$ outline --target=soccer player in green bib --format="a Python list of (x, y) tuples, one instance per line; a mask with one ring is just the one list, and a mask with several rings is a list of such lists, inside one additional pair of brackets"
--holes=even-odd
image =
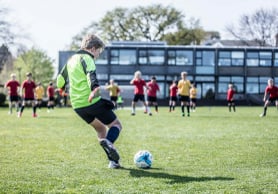
[(100, 93), (100, 86), (96, 74), (96, 70), (95, 59), (99, 57), (105, 46), (102, 40), (96, 35), (90, 34), (83, 38), (80, 50), (73, 55), (63, 67), (57, 78), (57, 88), (63, 88), (66, 84), (67, 78), (69, 81), (70, 97), (73, 109), (79, 116), (96, 130), (99, 142), (106, 153), (109, 161), (108, 168), (119, 168), (120, 164), (119, 162), (120, 158), (119, 154), (113, 144), (117, 139), (120, 133), (122, 126), (113, 111), (114, 105), (111, 101), (101, 98)]

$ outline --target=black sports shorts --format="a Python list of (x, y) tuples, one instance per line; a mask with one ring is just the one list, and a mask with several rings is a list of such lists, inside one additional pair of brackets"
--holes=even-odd
[(48, 101), (54, 101), (56, 99), (54, 97), (50, 97), (49, 96)]
[(278, 101), (278, 97), (269, 97), (268, 100), (269, 101), (272, 103), (275, 103), (273, 102)]
[(198, 101), (196, 100), (198, 99), (194, 98), (189, 99), (192, 101), (190, 102), (196, 103)]
[(10, 102), (18, 102), (19, 101), (19, 97), (17, 96), (10, 96), (9, 98)]
[(147, 101), (150, 102), (157, 102), (157, 97), (149, 96), (147, 96)]
[(173, 101), (177, 102), (177, 96), (170, 96), (170, 99), (168, 100)]
[(112, 101), (116, 101), (115, 102), (118, 100), (118, 96), (110, 96), (110, 100)]
[(190, 102), (190, 100), (189, 96), (187, 96), (179, 95), (179, 100), (182, 102)]
[(145, 99), (145, 96), (140, 94), (135, 94), (133, 100), (134, 102), (138, 102), (138, 100), (143, 101), (144, 103)]
[(114, 104), (109, 100), (103, 99), (101, 99), (97, 102), (87, 107), (78, 108), (74, 109), (77, 114), (84, 120), (89, 124), (96, 118), (106, 125), (110, 124), (112, 122), (117, 118), (115, 114), (112, 110), (114, 108)]

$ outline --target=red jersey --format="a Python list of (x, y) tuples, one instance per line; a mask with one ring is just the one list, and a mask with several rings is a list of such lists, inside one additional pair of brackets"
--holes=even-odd
[(133, 81), (133, 85), (135, 85), (134, 94), (144, 95), (144, 86), (146, 86), (146, 82), (144, 80), (140, 79), (141, 80), (135, 80)]
[(25, 80), (22, 85), (22, 87), (24, 90), (24, 98), (34, 98), (34, 90), (36, 87), (36, 85), (34, 81)]
[(234, 96), (235, 92), (234, 90), (230, 88), (229, 90), (228, 88), (227, 95), (227, 100), (230, 101), (233, 99), (233, 94)]
[(9, 88), (9, 95), (12, 96), (18, 96), (18, 87), (20, 87), (20, 83), (18, 81), (14, 80), (11, 80), (7, 82), (5, 87), (8, 88)]
[(271, 86), (267, 86), (265, 90), (265, 93), (270, 95), (268, 96), (271, 98), (277, 98), (278, 96), (278, 87), (274, 86), (270, 87)]
[(150, 82), (147, 83), (147, 87), (148, 87), (147, 91), (147, 95), (152, 97), (156, 97), (156, 94), (158, 90), (159, 92), (159, 87), (157, 83), (154, 83), (150, 81)]
[(52, 86), (48, 86), (47, 91), (48, 98), (49, 97), (54, 97), (54, 92), (55, 94), (54, 88)]
[(178, 88), (176, 84), (172, 84), (170, 87), (170, 96), (172, 97), (176, 97), (177, 95)]

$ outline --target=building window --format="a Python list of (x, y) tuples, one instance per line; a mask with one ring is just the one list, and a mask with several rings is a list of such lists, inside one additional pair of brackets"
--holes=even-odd
[(98, 73), (97, 76), (98, 80), (107, 80), (108, 79), (108, 75), (106, 74)]
[(244, 64), (244, 52), (242, 51), (219, 51), (219, 55), (218, 64), (220, 66), (243, 66)]
[(259, 93), (263, 94), (265, 91), (265, 89), (268, 83), (268, 79), (270, 79), (270, 77), (259, 77)]
[(228, 88), (228, 86), (231, 82), (233, 84), (235, 89), (237, 93), (243, 93), (244, 91), (244, 78), (240, 76), (220, 76), (218, 79), (218, 93), (226, 93)]
[(272, 53), (269, 51), (249, 51), (251, 52), (247, 52), (247, 57), (246, 62), (247, 66), (271, 66), (272, 62), (271, 61), (272, 57)]
[(275, 52), (274, 59), (274, 66), (278, 66), (278, 52)]
[(196, 76), (195, 79), (196, 82), (214, 82), (215, 80), (214, 76)]
[(165, 53), (164, 50), (148, 50), (149, 58), (149, 63), (152, 65), (163, 65), (165, 60), (164, 61), (164, 57)]
[(215, 66), (215, 52), (213, 51), (197, 51), (196, 54), (196, 65), (199, 66)]
[(259, 52), (260, 61), (259, 65), (262, 66), (271, 66), (272, 64), (271, 59), (272, 61), (272, 53), (270, 52), (266, 52), (263, 51)]
[(108, 51), (106, 50), (104, 50), (96, 60), (96, 64), (101, 65), (107, 65), (108, 63)]
[(147, 64), (148, 63), (148, 59), (147, 50), (140, 50), (139, 53), (139, 64)]
[(111, 49), (111, 64), (115, 65), (135, 65), (136, 63), (136, 50), (134, 49)]
[(206, 66), (197, 66), (196, 69), (196, 73), (199, 74), (214, 74), (215, 72), (215, 68), (214, 67)]
[(247, 77), (246, 89), (246, 93), (249, 94), (255, 94), (259, 93), (259, 91), (258, 78), (256, 77)]
[(176, 63), (176, 52), (171, 50), (169, 50), (168, 53), (168, 65), (175, 65)]
[(258, 66), (259, 64), (259, 57), (258, 52), (247, 52), (247, 56), (246, 63), (247, 66)]
[(168, 52), (168, 64), (171, 65), (193, 65), (193, 51), (183, 50), (171, 50), (169, 51)]
[(164, 57), (165, 55), (165, 51), (160, 49), (140, 49), (139, 52), (139, 64), (146, 65), (163, 65), (165, 61)]
[(214, 99), (215, 93), (215, 84), (213, 83), (208, 83), (204, 82), (204, 83), (197, 84), (197, 90), (202, 92), (200, 93), (202, 94), (200, 94), (202, 98), (210, 99)]
[(117, 74), (113, 74), (112, 76), (111, 74), (111, 79), (118, 80), (128, 80), (129, 81), (133, 79), (133, 75), (129, 75)]
[(213, 51), (197, 51), (196, 54), (196, 73), (199, 74), (214, 74), (215, 72), (215, 52)]

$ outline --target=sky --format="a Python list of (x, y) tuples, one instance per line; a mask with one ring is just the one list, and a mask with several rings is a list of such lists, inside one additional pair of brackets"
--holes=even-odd
[(204, 30), (209, 31), (211, 30), (220, 32), (222, 39), (228, 39), (230, 38), (225, 31), (225, 27), (229, 24), (237, 24), (240, 16), (244, 14), (251, 14), (261, 8), (278, 8), (278, 0), (138, 0), (140, 1), (132, 0), (53, 0), (0, 0), (0, 4), (10, 10), (7, 19), (19, 26), (19, 33), (25, 34), (29, 36), (31, 41), (28, 43), (28, 47), (34, 46), (46, 52), (49, 57), (54, 60), (57, 66), (58, 60), (58, 52), (65, 49), (70, 43), (73, 36), (79, 33), (93, 21), (98, 21), (108, 12), (118, 7), (129, 8), (133, 8), (137, 6), (147, 6), (155, 4), (161, 4), (165, 6), (172, 6), (183, 13), (188, 18), (193, 17), (199, 19), (200, 23)]

